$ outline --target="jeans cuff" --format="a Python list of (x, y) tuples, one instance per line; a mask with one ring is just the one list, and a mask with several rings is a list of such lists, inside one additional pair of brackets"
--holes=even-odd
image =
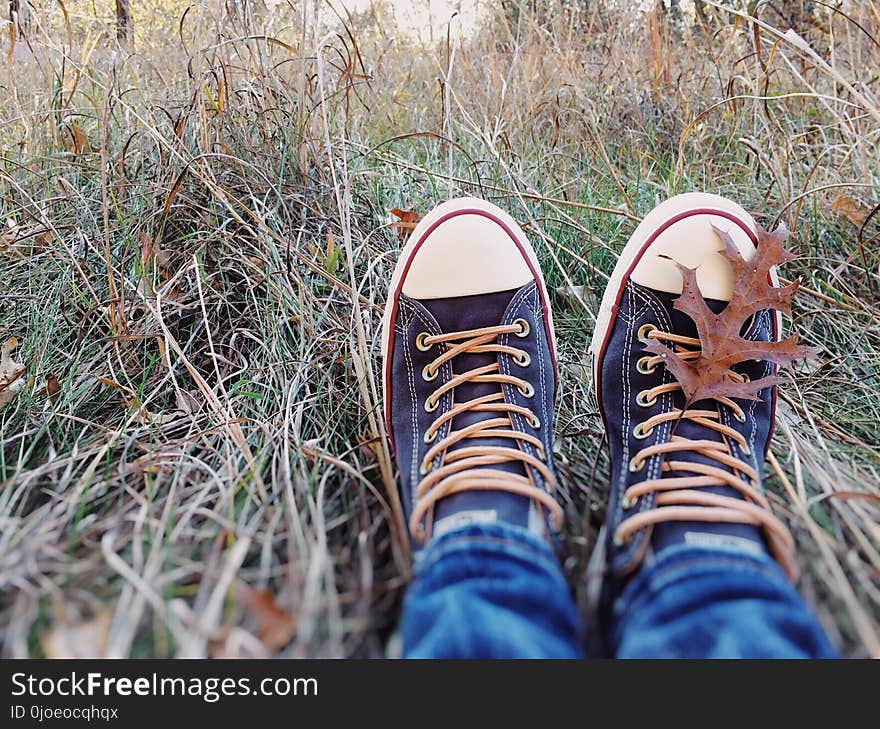
[(663, 549), (650, 563), (646, 563), (614, 602), (613, 609), (614, 623), (618, 622), (626, 613), (639, 609), (659, 591), (680, 582), (711, 573), (740, 574), (747, 573), (776, 590), (795, 592), (794, 588), (779, 565), (768, 555), (760, 555), (734, 549), (697, 547), (689, 545), (679, 545)]
[(560, 572), (559, 563), (549, 543), (526, 529), (504, 523), (471, 524), (450, 530), (434, 538), (421, 550), (414, 557), (416, 576), (425, 573), (440, 561), (452, 555), (464, 552), (492, 555), (506, 555), (535, 562), (550, 572), (556, 573)]
[(722, 547), (696, 547), (689, 545), (678, 545), (673, 547), (668, 547), (654, 557), (652, 561), (643, 565), (641, 571), (630, 582), (615, 603), (614, 613), (618, 615), (634, 607), (641, 601), (649, 598), (651, 593), (698, 574), (713, 572), (753, 572), (756, 576), (780, 589), (787, 590), (794, 589), (780, 566), (767, 554), (759, 555), (736, 549), (726, 549)]

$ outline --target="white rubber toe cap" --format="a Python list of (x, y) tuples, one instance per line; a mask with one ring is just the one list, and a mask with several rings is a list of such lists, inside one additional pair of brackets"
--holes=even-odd
[[(723, 243), (712, 226), (725, 231), (731, 236), (746, 261), (755, 255), (754, 235), (756, 228), (754, 220), (741, 206), (720, 196), (703, 193), (688, 193), (673, 197), (649, 213), (635, 231), (627, 248), (638, 251), (658, 229), (663, 229), (652, 241), (629, 276), (634, 282), (652, 289), (672, 293), (681, 293), (682, 277), (675, 263), (697, 270), (697, 279), (701, 293), (707, 298), (728, 301), (732, 298), (733, 275), (730, 264), (717, 252), (723, 249)], [(740, 224), (726, 217), (708, 211), (718, 211), (734, 217)]]
[(420, 222), (409, 240), (418, 248), (413, 251), (402, 284), (401, 293), (419, 300), (475, 295), (520, 288), (535, 279), (527, 259), (534, 255), (530, 246), (524, 250), (525, 234), (512, 218), (494, 205), (472, 198), (460, 198), (438, 206)]

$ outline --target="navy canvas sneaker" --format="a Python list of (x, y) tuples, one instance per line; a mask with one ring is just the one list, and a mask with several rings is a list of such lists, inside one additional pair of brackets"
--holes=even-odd
[[(733, 273), (729, 263), (718, 252), (724, 245), (713, 227), (728, 232), (745, 260), (753, 258), (757, 241), (755, 221), (740, 206), (715, 195), (692, 193), (674, 197), (655, 208), (639, 225), (620, 256), (601, 303), (592, 345), (596, 394), (610, 445), (611, 479), (605, 527), (590, 567), (594, 595), (598, 578), (605, 601), (625, 584), (627, 579), (664, 549), (682, 544), (759, 553), (769, 551), (792, 577), (796, 569), (792, 537), (772, 512), (761, 487), (761, 469), (773, 428), (776, 398), (775, 386), (760, 391), (760, 401), (709, 399), (686, 405), (682, 389), (660, 357), (645, 352), (645, 344), (653, 338), (680, 353), (701, 351), (695, 325), (688, 315), (672, 307), (682, 290), (682, 278), (676, 263), (695, 270), (700, 291), (712, 310), (719, 313), (732, 297)], [(742, 336), (753, 340), (774, 341), (780, 338), (781, 319), (778, 311), (763, 310), (746, 322)], [(749, 361), (734, 366), (731, 377), (741, 382), (775, 374), (775, 367), (768, 361)], [(774, 270), (770, 282), (779, 285)]]
[(504, 211), (480, 199), (460, 198), (439, 205), (418, 223), (400, 256), (390, 286), (383, 325), (385, 416), (399, 468), (402, 500), (416, 551), (433, 536), (467, 524), (501, 522), (549, 537), (561, 524), (562, 510), (553, 498), (552, 427), (556, 369), (553, 323), (544, 282), (534, 251), (521, 228)]

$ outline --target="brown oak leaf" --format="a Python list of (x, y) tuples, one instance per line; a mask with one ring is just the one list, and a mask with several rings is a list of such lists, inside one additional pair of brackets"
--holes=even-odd
[(279, 606), (274, 595), (267, 590), (260, 590), (245, 584), (240, 584), (236, 590), (236, 598), (239, 604), (246, 608), (256, 617), (259, 627), (259, 638), (270, 654), (274, 654), (290, 641), (295, 632), (297, 622), (297, 618)]
[(830, 206), (830, 210), (841, 214), (851, 221), (855, 225), (860, 227), (865, 223), (871, 212), (870, 208), (855, 200), (845, 195), (839, 195)]
[(411, 210), (404, 210), (396, 208), (389, 211), (398, 219), (390, 226), (396, 230), (401, 241), (405, 241), (411, 234), (421, 217), (418, 212)]
[(19, 341), (14, 337), (9, 337), (0, 347), (0, 409), (12, 401), (17, 391), (21, 390), (25, 384), (22, 378), (28, 367), (12, 359), (12, 352), (18, 347)]
[(756, 253), (751, 260), (742, 259), (737, 246), (725, 231), (715, 228), (725, 247), (719, 252), (730, 264), (734, 274), (733, 298), (719, 314), (715, 314), (706, 303), (697, 284), (696, 270), (678, 265), (683, 278), (683, 294), (673, 303), (674, 308), (687, 314), (695, 323), (701, 346), (699, 357), (686, 359), (656, 339), (650, 339), (644, 349), (663, 358), (666, 366), (681, 385), (688, 404), (704, 399), (722, 397), (756, 400), (761, 389), (780, 383), (780, 378), (774, 375), (747, 382), (739, 382), (731, 376), (730, 368), (738, 363), (749, 360), (768, 360), (783, 367), (798, 359), (815, 356), (818, 349), (797, 344), (797, 336), (793, 335), (779, 342), (754, 341), (743, 338), (740, 334), (746, 321), (762, 309), (777, 309), (790, 315), (792, 298), (799, 285), (797, 281), (785, 287), (773, 287), (769, 277), (773, 266), (792, 260), (793, 255), (783, 247), (790, 232), (783, 226), (772, 233), (759, 228)]

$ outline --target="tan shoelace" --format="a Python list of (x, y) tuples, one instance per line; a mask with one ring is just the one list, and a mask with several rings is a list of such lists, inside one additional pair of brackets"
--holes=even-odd
[[(529, 465), (537, 471), (550, 488), (555, 481), (547, 465), (543, 443), (535, 436), (515, 430), (512, 421), (513, 413), (525, 417), (533, 428), (538, 429), (543, 425), (531, 409), (506, 402), (502, 385), (514, 385), (527, 399), (535, 395), (531, 383), (515, 376), (501, 373), (497, 361), (460, 374), (456, 374), (430, 394), (423, 405), (428, 413), (437, 410), (441, 397), (463, 383), (498, 383), (500, 391), (460, 403), (453, 402), (451, 409), (436, 418), (424, 434), (425, 444), (433, 443), (442, 427), (450, 422), (450, 432), (427, 451), (420, 465), (421, 480), (416, 490), (416, 502), (410, 521), (410, 529), (416, 539), (423, 540), (427, 532), (423, 523), (434, 505), (443, 498), (467, 491), (490, 490), (504, 491), (532, 499), (549, 509), (556, 529), (561, 526), (564, 511), (546, 490), (535, 485), (529, 475)], [(435, 379), (441, 367), (461, 354), (502, 353), (510, 355), (515, 363), (525, 368), (530, 362), (528, 353), (515, 347), (500, 344), (497, 337), (509, 333), (524, 338), (529, 332), (528, 322), (519, 318), (515, 323), (437, 335), (419, 334), (415, 344), (422, 352), (442, 343), (446, 350), (423, 369), (422, 376), (427, 382)], [(536, 458), (518, 447), (486, 446), (462, 447), (448, 453), (449, 448), (463, 440), (477, 438), (506, 438), (531, 444), (541, 458)], [(487, 418), (458, 430), (451, 429), (454, 417), (469, 411), (498, 413), (498, 417)], [(524, 464), (526, 475), (483, 467), (517, 461)], [(437, 456), (442, 456), (439, 467), (431, 468)]]
[[(750, 524), (764, 529), (771, 552), (792, 579), (797, 573), (793, 539), (786, 527), (771, 513), (769, 502), (761, 492), (759, 474), (747, 463), (732, 455), (726, 441), (698, 440), (672, 435), (668, 441), (652, 445), (638, 451), (629, 463), (629, 470), (634, 473), (641, 470), (648, 459), (656, 455), (671, 456), (662, 462), (662, 472), (689, 472), (693, 475), (645, 480), (629, 487), (622, 496), (623, 508), (632, 508), (639, 497), (656, 494), (655, 507), (626, 518), (615, 531), (614, 540), (618, 546), (625, 544), (637, 530), (666, 521), (694, 521)], [(634, 432), (636, 438), (647, 438), (654, 428), (666, 422), (688, 419), (736, 442), (744, 453), (749, 454), (749, 444), (741, 433), (721, 422), (720, 408), (713, 409), (672, 408), (667, 412), (659, 413), (636, 425)], [(646, 324), (640, 331), (639, 338), (662, 339), (672, 343), (679, 355), (686, 360), (700, 356), (700, 340), (664, 332)], [(672, 381), (638, 393), (637, 403), (649, 408), (660, 395), (682, 389), (680, 384)], [(686, 451), (698, 453), (732, 470), (705, 464), (674, 459), (674, 454)], [(648, 375), (664, 361), (661, 355), (648, 355), (637, 361), (637, 370)], [(706, 486), (730, 486), (741, 494), (745, 500), (701, 491)], [(721, 396), (715, 401), (730, 408), (738, 422), (745, 422), (745, 413), (737, 403)], [(737, 381), (745, 381), (745, 376), (730, 370), (729, 375)]]

